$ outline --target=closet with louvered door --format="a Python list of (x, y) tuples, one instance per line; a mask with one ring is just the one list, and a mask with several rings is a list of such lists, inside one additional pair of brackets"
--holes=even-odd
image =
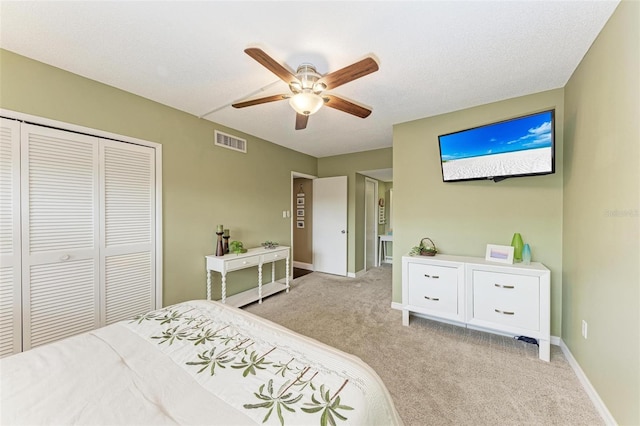
[(156, 208), (160, 189), (156, 182), (159, 148), (111, 140), (95, 136), (24, 123), (2, 118), (0, 122), (1, 136), (0, 169), (0, 233), (2, 237), (0, 248), (0, 356), (5, 356), (84, 332), (161, 307), (161, 292), (158, 271), (157, 223), (160, 214)]
[(102, 318), (105, 325), (152, 310), (155, 305), (155, 225), (155, 160), (153, 148), (104, 140), (101, 146), (101, 163), (103, 174), (101, 181), (101, 242), (100, 258), (101, 264)]
[(24, 350), (100, 327), (99, 260), (99, 164), (98, 157), (100, 140), (94, 137), (22, 123), (21, 154), (22, 200), (22, 280), (23, 302), (23, 346)]
[(20, 123), (14, 120), (0, 119), (0, 357), (18, 353), (22, 350), (22, 340), (21, 331), (22, 327), (21, 288), (20, 217)]

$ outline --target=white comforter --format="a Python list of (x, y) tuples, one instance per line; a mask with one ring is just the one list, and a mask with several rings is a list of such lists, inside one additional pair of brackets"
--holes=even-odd
[(0, 421), (1, 425), (20, 424), (109, 424), (210, 424), (325, 425), (329, 424), (394, 425), (402, 423), (384, 386), (376, 373), (359, 359), (243, 311), (214, 302), (192, 301), (157, 310), (130, 321), (125, 321), (0, 360)]

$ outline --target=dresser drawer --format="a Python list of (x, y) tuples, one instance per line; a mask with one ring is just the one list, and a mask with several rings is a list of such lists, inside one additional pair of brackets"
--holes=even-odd
[(287, 257), (287, 251), (281, 251), (283, 250), (279, 251), (263, 254), (263, 262), (271, 262), (284, 259)]
[(408, 269), (409, 280), (408, 299), (409, 305), (439, 312), (455, 314), (458, 312), (458, 269), (454, 267), (448, 267), (432, 265), (416, 264), (409, 264)]
[(256, 255), (254, 256), (244, 257), (234, 260), (230, 260), (225, 263), (225, 267), (227, 271), (232, 271), (237, 269), (241, 269), (253, 266), (258, 265), (260, 260), (260, 255)]
[(540, 327), (540, 284), (537, 276), (511, 274), (473, 270), (473, 318), (506, 326), (538, 331)]

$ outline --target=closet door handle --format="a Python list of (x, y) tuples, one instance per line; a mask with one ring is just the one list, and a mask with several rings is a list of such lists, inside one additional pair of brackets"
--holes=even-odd
[(72, 257), (68, 254), (67, 254), (60, 256), (60, 260), (65, 261), (69, 260)]
[(516, 287), (512, 285), (503, 285), (495, 283), (494, 286), (500, 288), (510, 289), (514, 289)]
[(516, 312), (506, 311), (502, 311), (497, 309), (493, 309), (495, 310), (495, 312), (505, 315), (514, 315), (515, 313)]
[(435, 298), (427, 296), (424, 296), (424, 298), (430, 300), (435, 301), (439, 301), (439, 298)]
[(433, 275), (425, 274), (424, 276), (428, 278), (438, 279), (440, 277), (437, 275)]

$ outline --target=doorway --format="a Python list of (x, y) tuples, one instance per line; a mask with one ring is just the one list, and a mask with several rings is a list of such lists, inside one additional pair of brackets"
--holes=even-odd
[(314, 271), (312, 246), (313, 242), (312, 228), (313, 220), (312, 210), (313, 206), (313, 182), (314, 176), (304, 175), (296, 173), (292, 173), (291, 185), (292, 193), (291, 228), (292, 264), (293, 268), (292, 275), (294, 279)]
[(347, 276), (347, 176), (339, 176), (323, 178), (291, 171), (291, 210), (289, 215), (291, 226), (291, 248), (293, 275), (295, 279), (296, 269), (299, 274), (303, 274), (307, 271), (316, 271), (343, 276)]
[(365, 230), (364, 253), (364, 270), (367, 271), (377, 265), (377, 251), (378, 225), (376, 217), (378, 202), (378, 182), (372, 178), (365, 177), (365, 203), (364, 226)]

